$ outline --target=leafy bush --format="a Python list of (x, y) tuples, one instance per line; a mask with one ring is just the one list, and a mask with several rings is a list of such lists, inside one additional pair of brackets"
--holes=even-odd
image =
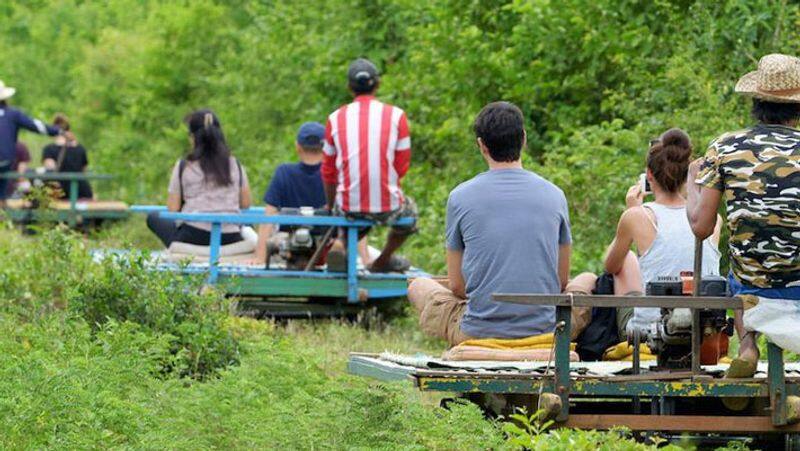
[(485, 168), (472, 139), (470, 124), (482, 104), (502, 98), (518, 103), (526, 114), (531, 159), (528, 166), (559, 183), (568, 192), (576, 240), (575, 271), (596, 270), (616, 224), (626, 190), (642, 170), (647, 141), (671, 126), (683, 126), (694, 139), (698, 155), (713, 136), (748, 124), (746, 102), (731, 92), (736, 78), (754, 66), (759, 55), (775, 51), (799, 53), (800, 4), (768, 0), (681, 1), (595, 0), (514, 0), (423, 2), (409, 0), (264, 2), (247, 0), (190, 2), (119, 0), (105, 2), (8, 0), (0, 8), (0, 16), (8, 25), (0, 35), (0, 58), (8, 62), (0, 76), (20, 90), (14, 102), (45, 118), (60, 110), (71, 114), (76, 132), (89, 148), (93, 168), (120, 176), (117, 185), (99, 187), (102, 194), (140, 203), (163, 201), (167, 171), (188, 145), (181, 119), (191, 108), (209, 106), (219, 113), (231, 145), (248, 169), (256, 196), (264, 189), (275, 166), (294, 157), (292, 141), (297, 125), (307, 120), (323, 120), (327, 114), (349, 98), (343, 76), (349, 60), (360, 54), (375, 59), (383, 71), (381, 97), (408, 110), (414, 143), (413, 165), (404, 187), (422, 208), (421, 232), (405, 249), (431, 272), (442, 271), (443, 211), (448, 190)]
[(79, 315), (95, 330), (100, 330), (108, 322), (135, 323), (156, 336), (167, 337), (173, 357), (164, 360), (161, 372), (174, 372), (199, 379), (214, 374), (217, 370), (238, 361), (238, 344), (225, 325), (230, 312), (229, 303), (221, 294), (211, 291), (200, 293), (201, 281), (168, 273), (154, 272), (146, 268), (147, 254), (136, 254), (109, 257), (95, 262), (79, 238), (63, 230), (45, 231), (42, 238), (23, 240), (24, 245), (8, 246), (0, 261), (0, 296), (7, 301), (4, 308), (28, 319), (37, 319), (56, 310), (65, 310), (70, 314)]

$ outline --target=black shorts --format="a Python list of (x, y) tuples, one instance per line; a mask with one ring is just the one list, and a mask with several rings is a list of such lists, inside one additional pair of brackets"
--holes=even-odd
[[(386, 225), (400, 218), (410, 217), (414, 219), (413, 223), (409, 225), (390, 225), (392, 232), (398, 235), (407, 236), (414, 234), (418, 231), (416, 224), (418, 217), (418, 210), (415, 202), (409, 197), (405, 197), (403, 204), (400, 208), (388, 212), (376, 213), (343, 212), (337, 208), (336, 214), (344, 216), (349, 219), (357, 220), (359, 219), (372, 221), (380, 225)], [(367, 235), (370, 231), (372, 227), (359, 228), (358, 234), (359, 240)], [(346, 237), (346, 230), (342, 228), (339, 231), (339, 237)]]

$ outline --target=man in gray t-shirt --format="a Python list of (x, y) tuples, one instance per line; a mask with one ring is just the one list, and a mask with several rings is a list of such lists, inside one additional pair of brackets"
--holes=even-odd
[(476, 139), (490, 170), (460, 185), (451, 192), (447, 206), (446, 239), (449, 288), (429, 279), (416, 279), (409, 288), (409, 299), (420, 314), (420, 325), (425, 332), (445, 339), (452, 345), (474, 338), (520, 338), (552, 332), (554, 325), (554, 307), (528, 306), (492, 301), (493, 293), (560, 293), (568, 282), (571, 242), (568, 210), (565, 196), (558, 187), (537, 175), (522, 168), (520, 157), (526, 141), (522, 113), (515, 105), (505, 102), (496, 102), (485, 106), (475, 121)]

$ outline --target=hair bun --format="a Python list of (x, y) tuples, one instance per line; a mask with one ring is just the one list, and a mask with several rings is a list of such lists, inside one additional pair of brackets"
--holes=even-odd
[(664, 133), (660, 138), (660, 142), (662, 147), (665, 152), (667, 158), (671, 161), (681, 162), (690, 158), (692, 150), (692, 146), (689, 136), (682, 130), (678, 128), (672, 128)]
[(663, 133), (660, 139), (661, 142), (664, 147), (669, 147), (674, 146), (684, 148), (691, 149), (691, 142), (689, 136), (682, 130), (678, 128), (673, 128)]

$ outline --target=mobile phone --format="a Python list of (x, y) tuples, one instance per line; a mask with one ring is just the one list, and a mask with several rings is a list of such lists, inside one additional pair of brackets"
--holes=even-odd
[(646, 173), (642, 173), (640, 176), (640, 182), (641, 192), (646, 195), (647, 194), (651, 194), (652, 190), (649, 182), (647, 178)]

